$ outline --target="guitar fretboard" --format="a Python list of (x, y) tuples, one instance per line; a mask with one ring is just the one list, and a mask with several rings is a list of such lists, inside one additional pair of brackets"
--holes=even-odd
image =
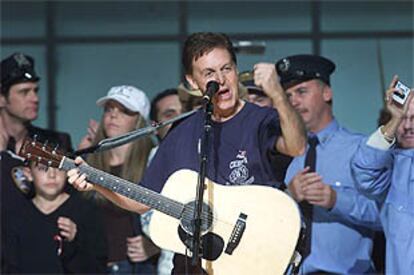
[(178, 219), (180, 219), (184, 209), (184, 204), (163, 196), (158, 193), (123, 179), (102, 171), (90, 166), (83, 164), (79, 166), (76, 165), (73, 160), (65, 157), (60, 164), (60, 169), (67, 171), (74, 168), (78, 168), (81, 174), (84, 173), (87, 175), (87, 180), (93, 183), (106, 188), (117, 193), (134, 200), (146, 205), (163, 213)]

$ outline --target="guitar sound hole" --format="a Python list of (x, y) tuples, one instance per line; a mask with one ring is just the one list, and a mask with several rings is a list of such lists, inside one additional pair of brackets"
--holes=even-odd
[[(194, 230), (194, 226), (193, 222), (195, 207), (195, 201), (188, 202), (190, 203), (185, 204), (184, 210), (180, 221), (181, 225), (185, 232), (191, 235), (193, 234)], [(212, 226), (213, 214), (208, 204), (204, 203), (203, 204), (201, 218), (201, 234), (202, 234), (208, 231), (211, 227)]]

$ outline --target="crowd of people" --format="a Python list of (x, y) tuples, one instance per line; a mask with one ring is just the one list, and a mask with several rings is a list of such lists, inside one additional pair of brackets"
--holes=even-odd
[[(115, 85), (95, 103), (103, 112), (99, 121), (90, 120), (85, 135), (75, 149), (69, 134), (37, 127), (32, 124), (38, 116), (40, 78), (36, 72), (34, 59), (25, 53), (15, 53), (1, 60), (0, 126), (1, 174), (1, 271), (5, 273), (141, 274), (208, 274), (205, 261), (193, 262), (191, 257), (158, 246), (151, 238), (150, 222), (158, 203), (146, 203), (154, 194), (161, 193), (170, 177), (183, 170), (190, 170), (203, 175), (216, 184), (226, 186), (260, 185), (266, 188), (278, 189), (294, 201), (303, 222), (295, 251), (302, 256), (292, 262), (291, 273), (308, 274), (410, 274), (414, 266), (414, 199), (414, 93), (410, 93), (402, 105), (392, 98), (402, 93), (395, 87), (399, 77), (394, 76), (385, 94), (385, 108), (389, 117), (369, 136), (353, 132), (343, 127), (333, 114), (334, 89), (331, 84), (331, 77), (336, 68), (334, 62), (325, 57), (307, 54), (290, 55), (274, 63), (257, 63), (250, 72), (239, 73), (233, 44), (225, 34), (203, 32), (191, 34), (184, 42), (182, 57), (185, 81), (176, 88), (169, 88), (157, 94), (151, 102), (143, 90), (129, 85)], [(26, 160), (18, 154), (27, 136), (57, 146), (69, 156), (95, 146), (104, 139), (117, 137), (138, 129), (162, 123), (192, 110), (191, 115), (158, 129), (156, 133), (104, 151), (88, 153), (74, 159), (77, 166), (87, 165), (132, 183), (133, 191), (145, 190), (138, 199), (114, 189), (108, 189), (89, 179), (88, 174), (75, 167), (66, 172), (34, 160)], [(378, 251), (375, 235), (384, 231), (386, 243), (384, 251)], [(211, 97), (203, 97), (212, 81), (218, 84)], [(216, 246), (213, 240), (202, 238), (202, 246)], [(261, 250), (248, 252), (260, 256)], [(183, 193), (178, 182), (174, 187)], [(182, 234), (176, 230), (177, 238)]]

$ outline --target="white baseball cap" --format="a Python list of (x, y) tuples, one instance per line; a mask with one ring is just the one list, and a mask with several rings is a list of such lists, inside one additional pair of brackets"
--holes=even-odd
[(150, 103), (148, 98), (143, 91), (135, 87), (126, 85), (120, 86), (115, 86), (111, 88), (108, 92), (107, 96), (101, 98), (97, 100), (96, 104), (101, 107), (105, 105), (108, 100), (114, 100), (118, 102), (131, 111), (135, 112), (139, 112), (145, 119), (148, 119), (150, 108)]

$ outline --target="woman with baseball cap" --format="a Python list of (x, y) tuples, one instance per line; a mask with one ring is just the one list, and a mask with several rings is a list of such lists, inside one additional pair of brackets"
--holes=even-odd
[[(108, 247), (108, 273), (113, 274), (155, 274), (156, 260), (159, 250), (142, 232), (139, 215), (122, 209), (111, 202), (98, 193), (92, 191), (84, 194), (94, 200), (102, 210), (105, 225)], [(145, 126), (149, 115), (150, 103), (145, 93), (136, 87), (124, 85), (112, 87), (107, 95), (97, 100), (97, 105), (104, 110), (101, 120), (95, 131), (90, 127), (88, 134), (81, 143), (83, 148), (89, 145), (94, 145), (103, 139), (116, 137)], [(145, 137), (107, 151), (91, 154), (86, 160), (91, 166), (136, 183), (140, 181), (147, 164), (148, 155), (153, 145), (150, 137)]]

